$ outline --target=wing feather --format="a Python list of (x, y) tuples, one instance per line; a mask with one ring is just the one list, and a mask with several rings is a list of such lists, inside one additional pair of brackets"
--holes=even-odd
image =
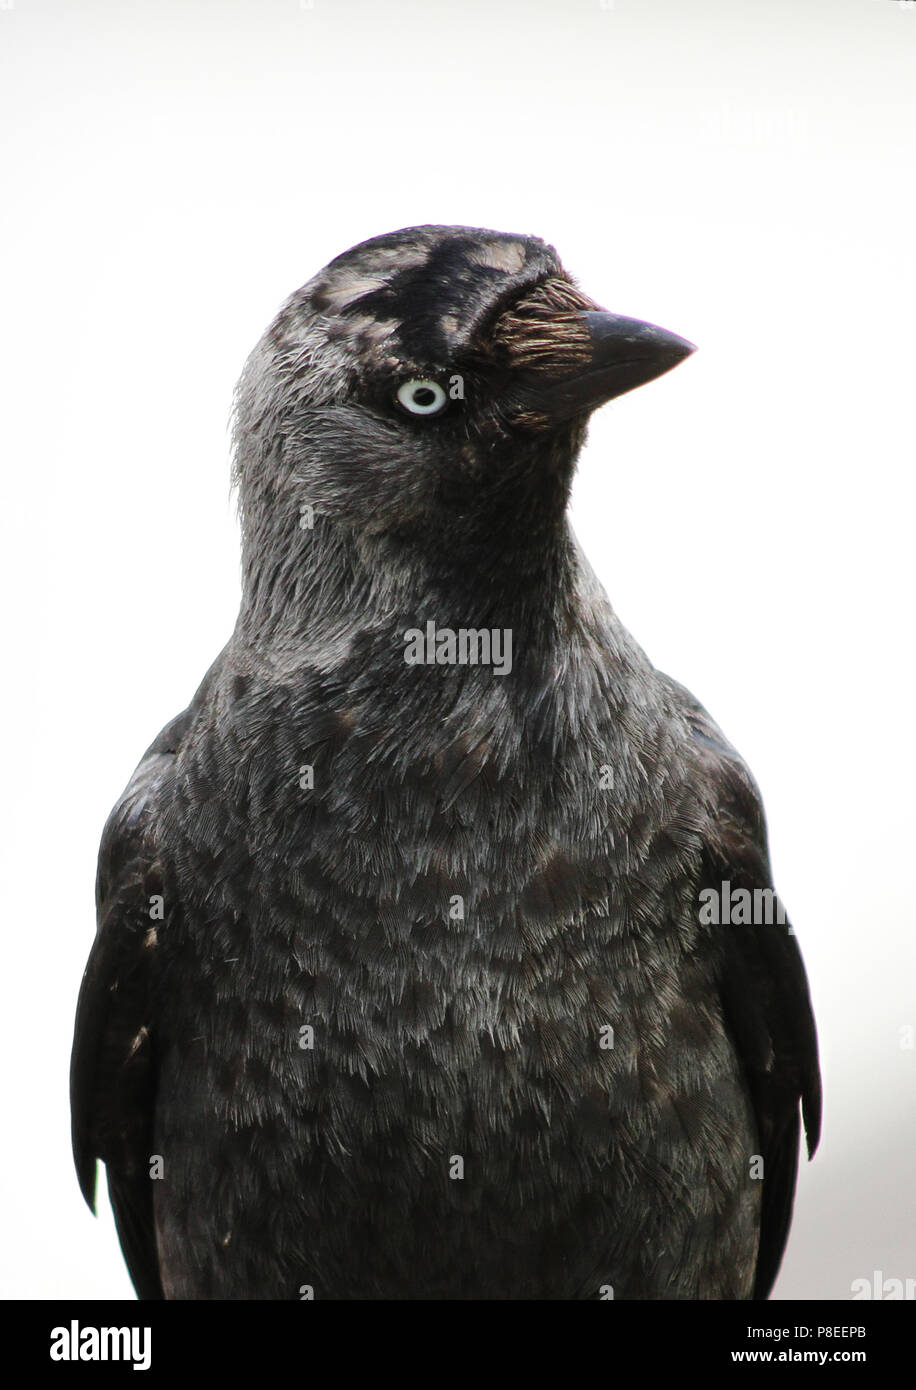
[(95, 1211), (97, 1160), (106, 1162), (109, 1191), (122, 1249), (139, 1296), (144, 1299), (162, 1298), (154, 1224), (150, 1171), (155, 1093), (155, 1025), (150, 1006), (151, 959), (156, 940), (156, 924), (150, 914), (150, 897), (162, 891), (162, 875), (149, 828), (158, 793), (171, 770), (176, 751), (191, 719), (189, 710), (168, 725), (147, 752), (106, 823), (101, 842), (96, 890), (98, 929), (83, 977), (77, 1009), (70, 1075), (73, 1150), (80, 1187), (90, 1208)]
[[(796, 937), (773, 897), (772, 920), (746, 925), (721, 925), (714, 928), (722, 1009), (746, 1078), (756, 1118), (761, 1155), (764, 1159), (761, 1220), (754, 1299), (769, 1298), (785, 1249), (791, 1218), (797, 1174), (801, 1103), (809, 1157), (817, 1150), (821, 1119), (821, 1088), (816, 1031), (805, 970)], [(707, 814), (702, 886), (720, 891), (727, 880), (732, 890), (773, 890), (761, 795), (746, 765), (693, 695), (666, 677), (693, 734)]]

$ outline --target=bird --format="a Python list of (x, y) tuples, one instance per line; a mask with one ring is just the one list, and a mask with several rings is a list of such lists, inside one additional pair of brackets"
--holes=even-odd
[[(188, 705), (152, 742), (105, 825), (98, 858), (96, 934), (79, 992), (71, 1065), (72, 1142), (80, 1187), (92, 1210), (102, 1161), (121, 1247), (139, 1299), (747, 1300), (768, 1298), (789, 1236), (803, 1120), (810, 1157), (819, 1142), (821, 1095), (816, 1028), (799, 943), (774, 890), (761, 795), (749, 770), (696, 698), (655, 667), (618, 619), (567, 520), (572, 479), (592, 411), (683, 363), (694, 344), (657, 326), (601, 308), (538, 236), (429, 224), (372, 237), (335, 258), (284, 303), (244, 366), (233, 404), (233, 476), (240, 511), (242, 594), (237, 626)], [(729, 920), (728, 903), (753, 904)]]

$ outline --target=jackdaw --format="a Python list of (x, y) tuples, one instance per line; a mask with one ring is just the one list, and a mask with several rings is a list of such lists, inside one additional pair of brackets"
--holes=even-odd
[(103, 830), (97, 885), (98, 930), (80, 991), (72, 1065), (73, 1142), (81, 1188), (93, 1207), (97, 1159), (104, 1161), (121, 1245), (141, 1299), (748, 1299), (768, 1296), (787, 1238), (797, 1172), (801, 1105), (810, 1153), (818, 1142), (820, 1095), (815, 1029), (798, 945), (773, 892), (760, 794), (745, 765), (696, 699), (653, 666), (615, 616), (565, 518), (571, 480), (590, 411), (681, 362), (693, 345), (654, 326), (604, 311), (576, 287), (552, 248), (536, 238), (463, 227), (421, 226), (374, 238), (341, 255), (287, 300), (247, 362), (235, 398), (234, 455), (242, 528), (243, 598), (236, 628), (188, 707), (152, 743)]

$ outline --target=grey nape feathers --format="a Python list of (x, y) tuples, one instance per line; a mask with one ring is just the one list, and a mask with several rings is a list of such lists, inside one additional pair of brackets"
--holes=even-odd
[[(570, 531), (564, 510), (588, 414), (603, 402), (658, 376), (690, 353), (690, 344), (655, 327), (607, 313), (575, 287), (551, 248), (535, 238), (429, 225), (373, 239), (340, 256), (286, 302), (245, 366), (235, 405), (235, 468), (243, 526), (243, 596), (237, 627), (189, 705), (153, 742), (104, 828), (98, 876), (98, 930), (80, 994), (72, 1072), (74, 1148), (83, 1193), (93, 1203), (96, 1160), (103, 1159), (123, 1250), (141, 1298), (484, 1298), (744, 1299), (768, 1295), (786, 1242), (796, 1177), (800, 1101), (813, 1151), (820, 1110), (815, 1033), (800, 953), (772, 891), (761, 799), (746, 767), (695, 699), (651, 664), (617, 619)], [(711, 907), (725, 893), (754, 907), (729, 925)]]

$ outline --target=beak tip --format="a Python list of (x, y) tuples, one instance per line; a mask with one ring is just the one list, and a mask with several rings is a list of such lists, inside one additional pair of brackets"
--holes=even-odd
[(665, 364), (666, 369), (677, 365), (691, 356), (697, 349), (696, 344), (666, 330), (655, 329), (653, 346), (657, 355), (658, 365)]
[(697, 345), (676, 335), (669, 335), (671, 342), (671, 367), (676, 366), (685, 361), (697, 351)]

